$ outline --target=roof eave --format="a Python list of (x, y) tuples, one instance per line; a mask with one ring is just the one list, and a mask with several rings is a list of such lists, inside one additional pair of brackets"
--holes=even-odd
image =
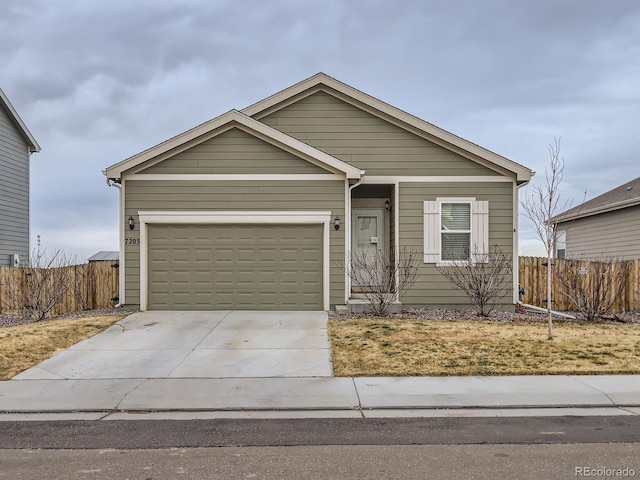
[(571, 214), (561, 214), (551, 218), (550, 222), (555, 224), (564, 223), (582, 218), (599, 214), (607, 213), (613, 211), (640, 205), (640, 197), (621, 201), (605, 205), (583, 210), (580, 210)]
[(253, 117), (287, 100), (315, 87), (323, 85), (353, 99), (398, 121), (406, 124), (418, 130), (443, 142), (468, 152), (475, 156), (515, 174), (517, 184), (527, 183), (535, 173), (526, 167), (460, 137), (374, 97), (323, 73), (319, 73), (241, 110), (243, 114)]
[(29, 130), (15, 109), (2, 89), (0, 87), (0, 103), (5, 109), (16, 125), (21, 134), (28, 144), (30, 153), (36, 153), (41, 151), (41, 148), (33, 135)]
[(290, 148), (344, 174), (348, 179), (359, 178), (363, 175), (360, 170), (307, 144), (256, 120), (236, 110), (232, 110), (224, 114), (178, 135), (164, 142), (126, 159), (103, 170), (103, 174), (110, 180), (120, 180), (124, 172), (182, 145), (232, 122), (235, 122), (280, 144)]

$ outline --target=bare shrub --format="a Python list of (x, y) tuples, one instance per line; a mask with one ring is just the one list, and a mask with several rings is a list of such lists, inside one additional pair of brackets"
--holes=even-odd
[(391, 304), (399, 300), (403, 293), (407, 291), (417, 280), (420, 262), (420, 257), (417, 252), (410, 249), (400, 249), (397, 254), (397, 258), (393, 258), (382, 250), (370, 251), (364, 251), (348, 255), (345, 262), (338, 264), (340, 268), (347, 273), (351, 281), (352, 288), (359, 291), (371, 306), (372, 313), (376, 315), (385, 315)]
[(44, 320), (63, 298), (68, 289), (69, 281), (69, 269), (67, 268), (70, 263), (62, 251), (58, 250), (50, 257), (45, 251), (38, 248), (31, 256), (29, 264), (17, 268), (17, 274), (8, 275), (6, 293), (8, 310), (16, 311), (35, 321)]
[(627, 280), (630, 269), (630, 262), (617, 262), (612, 258), (585, 263), (577, 261), (565, 261), (565, 267), (557, 270), (556, 274), (562, 286), (560, 293), (568, 300), (574, 310), (580, 314), (585, 320), (591, 321), (596, 320), (609, 312), (619, 299), (623, 297), (627, 286)]
[(468, 298), (470, 304), (477, 308), (477, 314), (484, 317), (490, 316), (491, 312), (502, 298), (511, 290), (510, 275), (512, 271), (511, 258), (505, 254), (496, 244), (486, 252), (480, 252), (476, 245), (472, 257), (475, 261), (465, 259), (455, 260), (449, 263), (437, 266), (438, 271), (453, 285), (464, 292)]

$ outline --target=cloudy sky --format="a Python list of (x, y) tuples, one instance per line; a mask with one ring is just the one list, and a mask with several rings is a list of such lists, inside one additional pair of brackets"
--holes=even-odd
[[(32, 248), (39, 234), (46, 249), (60, 249), (84, 259), (99, 250), (118, 250), (118, 190), (107, 186), (102, 169), (233, 108), (240, 109), (320, 71), (458, 135), (537, 171), (535, 182), (543, 181), (550, 143), (561, 136), (561, 153), (566, 165), (561, 197), (576, 204), (598, 195), (640, 175), (640, 2), (636, 0), (138, 0), (1, 0), (0, 5), (0, 85), (43, 149), (32, 157)], [(531, 227), (522, 220), (520, 253), (534, 255), (542, 252)]]

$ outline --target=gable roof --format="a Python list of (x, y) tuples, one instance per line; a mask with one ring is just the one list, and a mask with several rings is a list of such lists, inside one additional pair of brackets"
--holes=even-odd
[(4, 91), (0, 87), (0, 108), (3, 108), (7, 113), (9, 117), (12, 121), (29, 146), (29, 152), (32, 153), (39, 152), (41, 148), (18, 114), (17, 112), (10, 102)]
[(433, 142), (473, 160), (479, 160), (514, 173), (518, 184), (523, 184), (529, 181), (534, 174), (533, 171), (517, 163), (466, 140), (363, 92), (362, 92), (321, 72), (313, 76), (241, 110), (242, 113), (257, 119), (320, 90), (333, 94), (338, 93), (342, 99), (368, 111), (375, 115), (421, 135)]
[(579, 205), (568, 210), (550, 219), (550, 223), (559, 223), (589, 216), (640, 205), (640, 177), (637, 178), (615, 188)]
[(178, 153), (174, 150), (184, 150), (192, 146), (194, 141), (208, 135), (215, 136), (216, 130), (227, 127), (224, 131), (229, 128), (238, 127), (256, 135), (274, 145), (290, 152), (326, 169), (344, 173), (348, 179), (358, 179), (364, 174), (361, 170), (256, 120), (236, 110), (232, 110), (224, 114), (178, 135), (164, 142), (109, 167), (103, 171), (108, 180), (121, 180), (122, 173), (143, 163), (161, 156), (170, 152)]
[(500, 172), (510, 172), (515, 176), (518, 186), (527, 183), (534, 174), (532, 170), (442, 129), (322, 73), (313, 76), (260, 101), (240, 111), (232, 110), (222, 115), (109, 167), (103, 171), (108, 181), (113, 180), (119, 181), (124, 172), (151, 160), (160, 161), (168, 156), (185, 150), (205, 138), (209, 138), (216, 135), (216, 130), (238, 126), (273, 144), (326, 169), (344, 173), (348, 179), (359, 179), (364, 175), (364, 171), (265, 124), (259, 121), (264, 116), (321, 90), (409, 131), (462, 156)]

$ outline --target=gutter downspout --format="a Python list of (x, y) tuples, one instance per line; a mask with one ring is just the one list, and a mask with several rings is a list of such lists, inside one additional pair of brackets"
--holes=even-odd
[[(115, 307), (115, 308), (119, 308), (123, 305), (121, 301), (123, 292), (122, 283), (121, 279), (124, 277), (124, 252), (122, 248), (119, 248), (120, 253), (119, 264), (120, 271), (119, 274), (118, 291), (119, 289), (118, 296), (119, 300)], [(117, 182), (116, 179), (112, 179), (107, 177), (106, 182), (109, 187), (116, 187), (119, 191), (119, 201), (120, 205), (119, 209), (123, 208), (122, 207), (122, 184)], [(124, 234), (123, 232), (122, 221), (119, 221), (119, 242), (121, 247), (123, 243), (122, 239)], [(106, 171), (101, 172), (106, 175)]]
[[(547, 313), (549, 309), (540, 307), (520, 302), (518, 303), (523, 306), (527, 310), (531, 310), (542, 313)], [(552, 310), (552, 315), (562, 318), (570, 319), (574, 320), (578, 318), (572, 315)]]
[[(518, 185), (516, 179), (515, 188), (516, 186), (515, 193), (516, 193), (514, 201), (514, 213), (513, 226), (514, 224), (513, 243), (514, 246), (513, 251), (514, 264), (513, 273), (514, 271), (513, 280), (513, 299), (515, 305), (521, 302), (518, 295), (519, 285), (519, 230), (519, 192), (521, 188), (526, 186), (531, 182), (528, 180)], [(536, 173), (532, 172), (532, 176)]]
[[(352, 239), (351, 236), (352, 228), (351, 221), (352, 217), (351, 210), (352, 191), (357, 187), (363, 183), (366, 171), (361, 171), (360, 179), (354, 184), (348, 187), (347, 204), (347, 210), (345, 213), (345, 231), (345, 250), (346, 256), (345, 260), (350, 262), (351, 250), (351, 243)], [(345, 273), (346, 279), (346, 294), (345, 303), (347, 303), (351, 295), (351, 278), (346, 271)]]

